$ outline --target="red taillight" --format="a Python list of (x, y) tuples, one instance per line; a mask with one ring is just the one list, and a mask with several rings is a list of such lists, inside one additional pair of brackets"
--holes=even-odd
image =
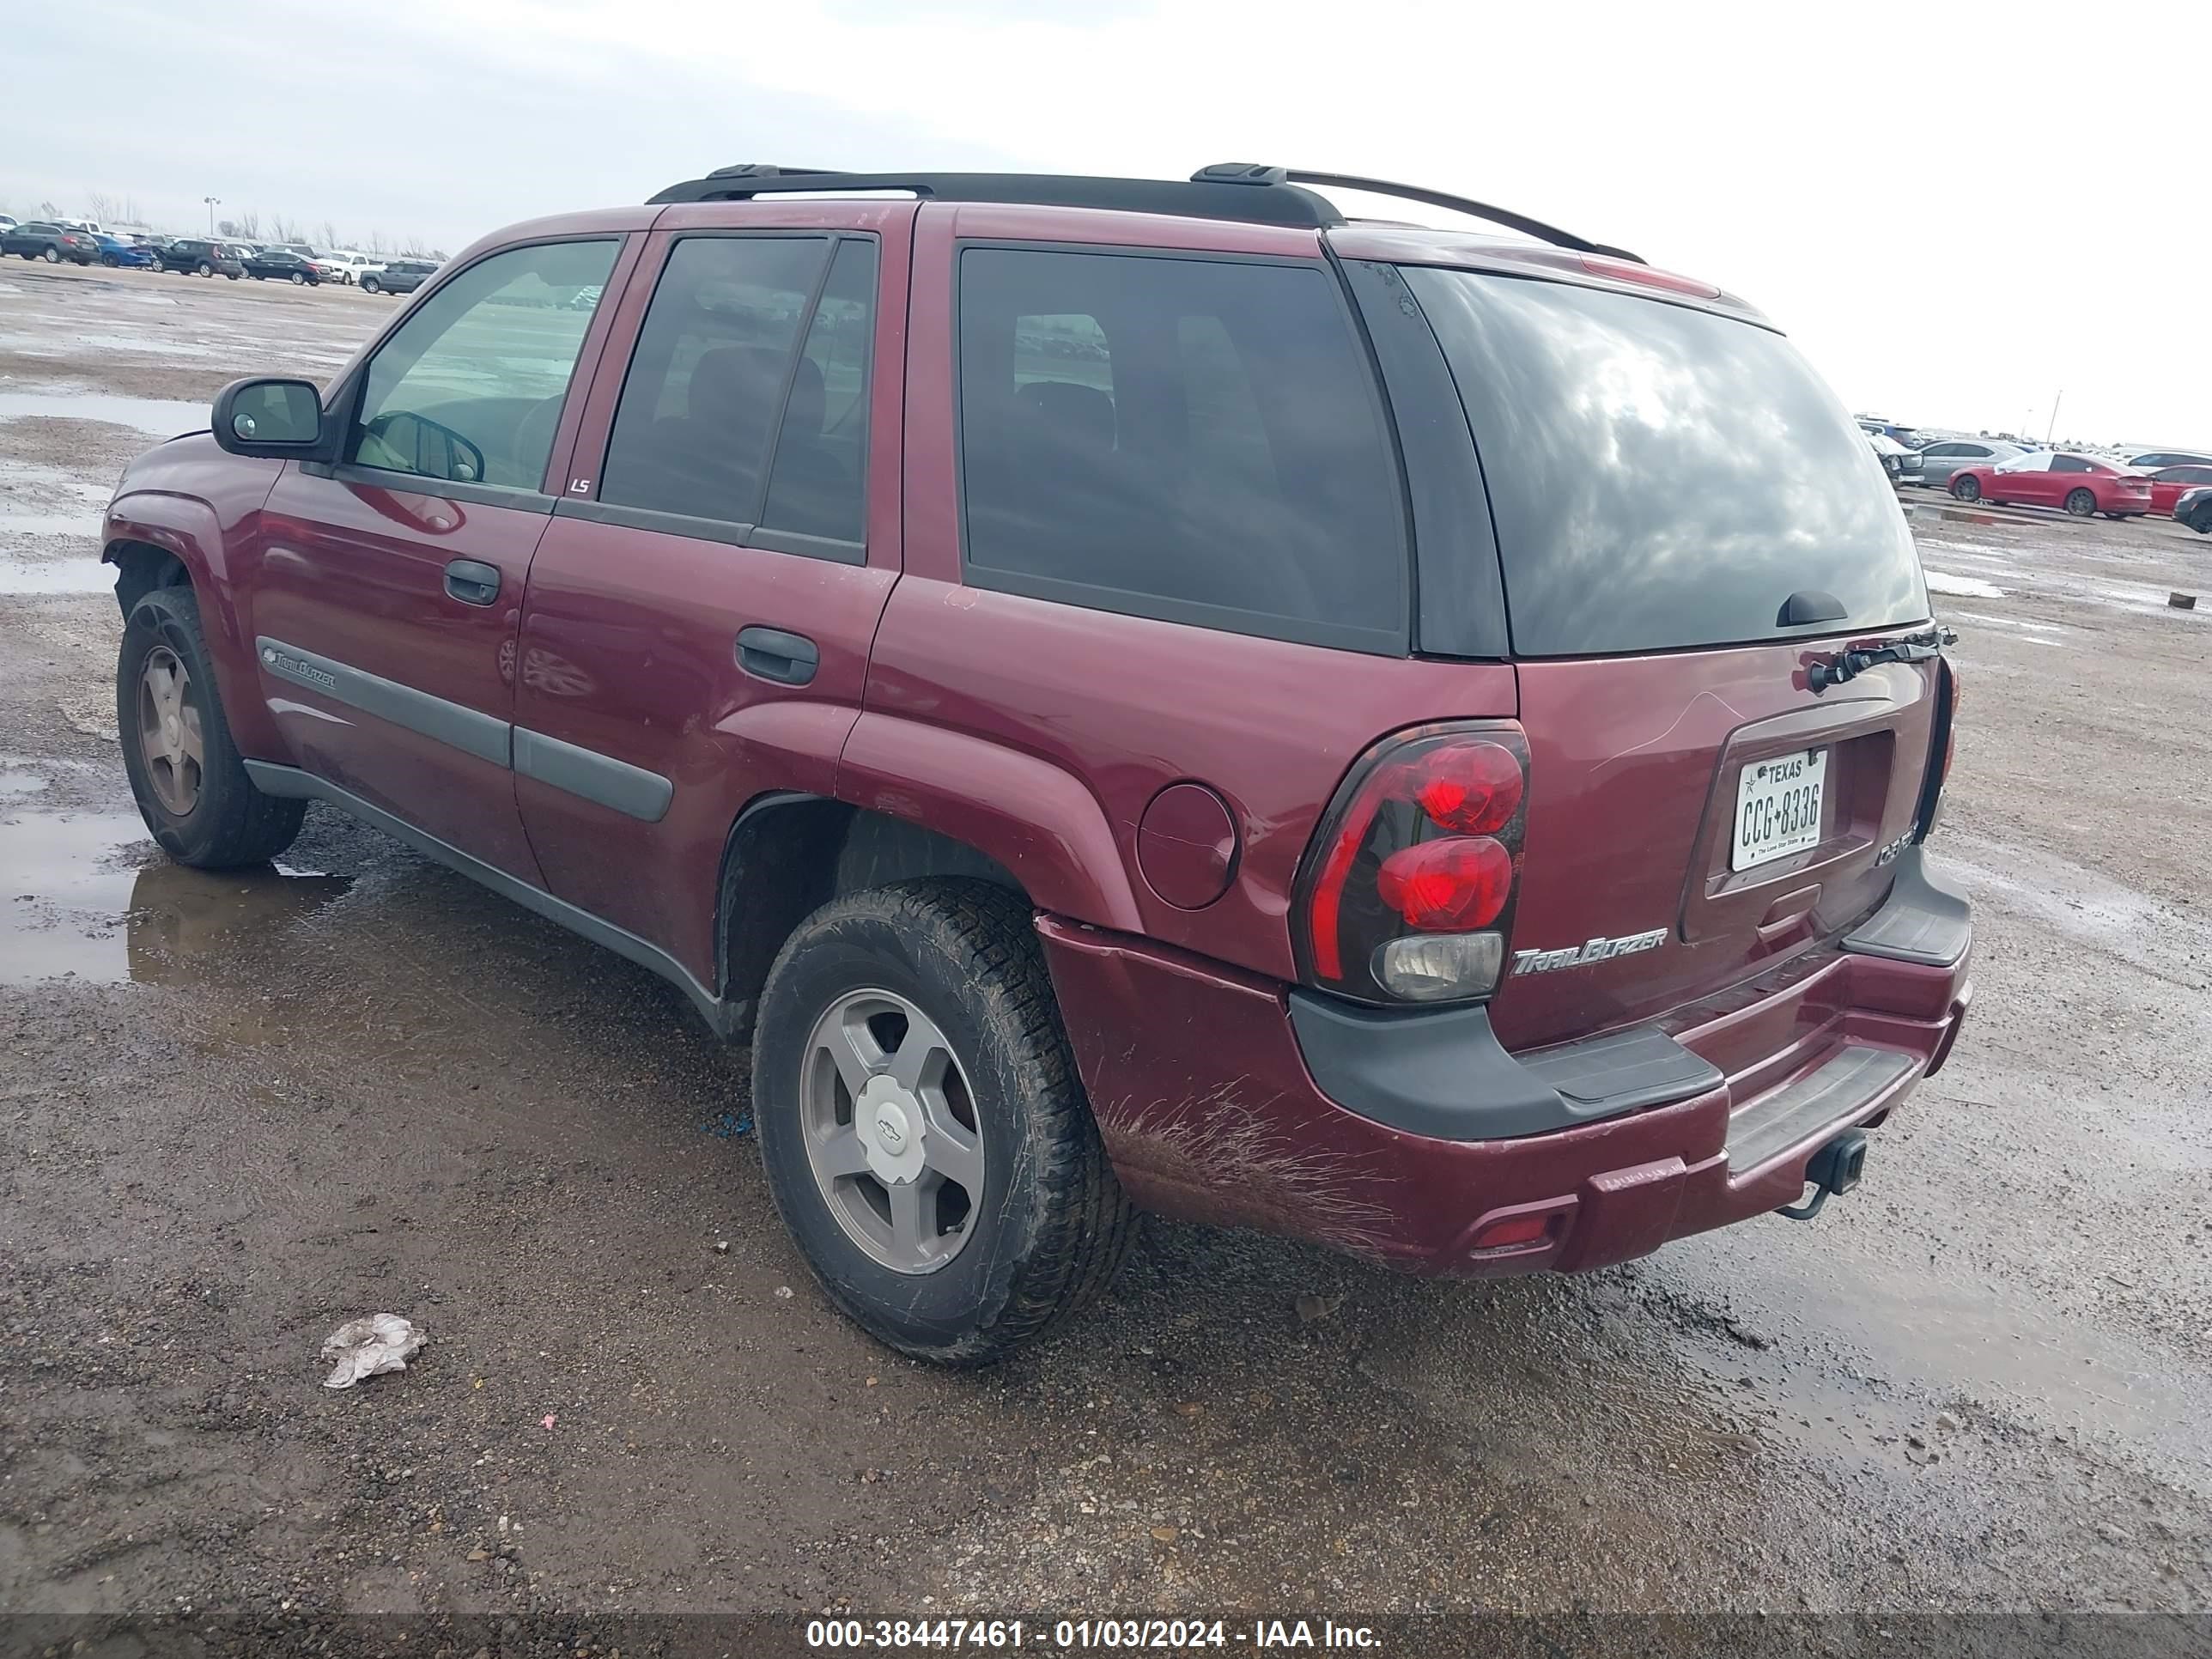
[(1441, 828), (1465, 834), (1489, 836), (1504, 827), (1517, 811), (1525, 784), (1521, 763), (1510, 750), (1493, 742), (1454, 744), (1435, 750), (1422, 759), (1416, 773), (1416, 798), (1429, 817)]
[(1456, 836), (1415, 843), (1385, 858), (1376, 879), (1382, 901), (1400, 913), (1408, 927), (1428, 933), (1461, 933), (1485, 927), (1497, 918), (1510, 892), (1514, 874), (1510, 854), (1492, 836)]
[(1295, 915), (1301, 965), (1312, 981), (1351, 996), (1381, 1002), (1462, 1000), (1490, 992), (1502, 967), (1517, 878), (1527, 791), (1527, 743), (1518, 726), (1510, 721), (1425, 727), (1379, 744), (1352, 772), (1320, 823), (1299, 877)]

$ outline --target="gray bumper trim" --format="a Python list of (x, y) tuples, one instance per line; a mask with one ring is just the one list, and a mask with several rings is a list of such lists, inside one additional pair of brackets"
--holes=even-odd
[(1971, 908), (1967, 899), (1926, 871), (1923, 847), (1915, 844), (1899, 856), (1892, 893), (1881, 907), (1842, 940), (1842, 948), (1848, 952), (1933, 966), (1951, 967), (1963, 957), (1972, 944)]
[(1472, 1141), (1540, 1133), (1694, 1097), (1723, 1085), (1720, 1071), (1650, 1025), (1515, 1057), (1500, 1046), (1482, 1005), (1407, 1012), (1372, 1009), (1298, 989), (1289, 995), (1291, 1022), (1307, 1067), (1322, 1091), (1343, 1108), (1393, 1128), (1442, 1139)]
[(1824, 1130), (1835, 1129), (1919, 1069), (1920, 1061), (1906, 1054), (1857, 1045), (1846, 1046), (1816, 1069), (1783, 1089), (1732, 1115), (1725, 1147), (1732, 1173), (1753, 1170), (1800, 1144), (1823, 1138)]

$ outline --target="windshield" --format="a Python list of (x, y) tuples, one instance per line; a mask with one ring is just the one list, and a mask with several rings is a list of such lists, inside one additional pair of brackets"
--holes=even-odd
[[(1879, 629), (1927, 617), (1927, 602), (1916, 550), (1893, 492), (1863, 433), (1802, 358), (1782, 337), (1752, 323), (1635, 295), (1525, 277), (1421, 267), (1403, 272), (1442, 343), (1473, 428), (1498, 537), (1513, 650), (1528, 657), (1626, 653)], [(1782, 628), (1778, 612), (1799, 592), (1835, 599), (1843, 615), (1810, 627)]]

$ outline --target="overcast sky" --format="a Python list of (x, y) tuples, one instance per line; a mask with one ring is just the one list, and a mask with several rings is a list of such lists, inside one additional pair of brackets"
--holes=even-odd
[(672, 180), (739, 160), (859, 168), (973, 167), (1182, 176), (1207, 161), (1254, 160), (1406, 179), (1506, 204), (1716, 282), (1759, 305), (1795, 337), (1852, 407), (1927, 423), (2042, 430), (2062, 386), (2057, 436), (2212, 446), (2203, 321), (2212, 290), (2212, 222), (2200, 180), (2212, 143), (2203, 76), (2212, 61), (2212, 3), (2136, 0), (2123, 7), (1928, 0), (1592, 4), (1146, 3), (1145, 0), (787, 0), (773, 4), (635, 0), (27, 0), (0, 28), (0, 204), (21, 218), (44, 199), (77, 214), (89, 192), (130, 198), (160, 227), (204, 230), (208, 193), (240, 210), (457, 247), (502, 222), (567, 208), (641, 199)]

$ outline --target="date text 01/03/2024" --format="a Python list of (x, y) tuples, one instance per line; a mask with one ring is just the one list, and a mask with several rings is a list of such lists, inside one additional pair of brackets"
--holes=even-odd
[(1308, 1650), (1374, 1650), (1379, 1644), (1376, 1632), (1369, 1626), (1301, 1620), (1261, 1620), (1246, 1627), (1230, 1626), (1225, 1620), (1137, 1619), (1038, 1621), (953, 1619), (871, 1621), (848, 1619), (810, 1620), (805, 1633), (808, 1648), (823, 1650), (941, 1649), (1059, 1650), (1171, 1650), (1245, 1647), (1261, 1651)]

